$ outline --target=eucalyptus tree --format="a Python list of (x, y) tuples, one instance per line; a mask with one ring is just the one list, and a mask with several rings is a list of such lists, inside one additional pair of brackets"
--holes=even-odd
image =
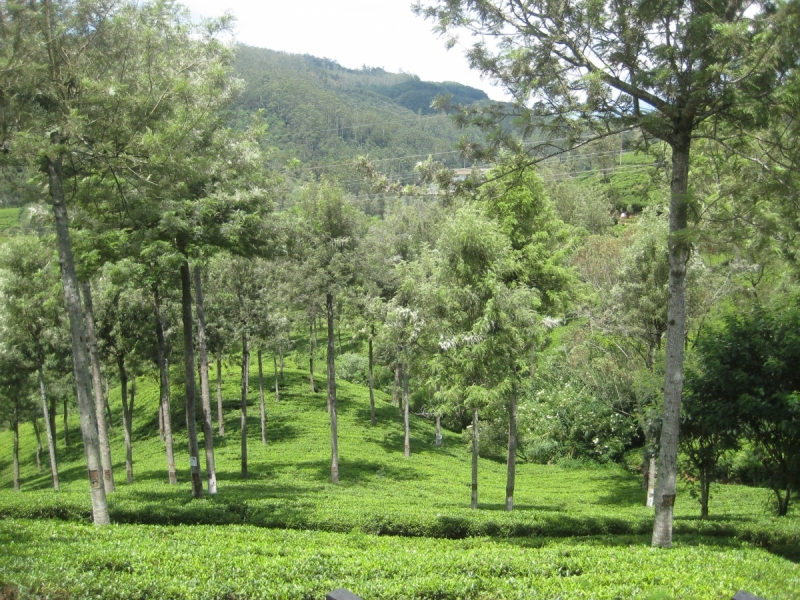
[[(13, 487), (15, 491), (20, 491), (19, 427), (28, 394), (31, 390), (32, 385), (31, 376), (33, 372), (29, 362), (12, 346), (8, 346), (8, 339), (0, 344), (0, 414), (9, 422), (12, 434)], [(57, 474), (54, 470), (54, 487), (58, 489)]]
[[(45, 371), (47, 358), (60, 343), (59, 329), (63, 328), (62, 316), (63, 306), (55, 253), (48, 249), (41, 239), (27, 236), (10, 239), (0, 250), (0, 294), (4, 326), (3, 337), (6, 344), (13, 346), (17, 364), (21, 360), (27, 360), (31, 371), (37, 373), (39, 394), (49, 453), (53, 487), (59, 490), (55, 435), (55, 405), (48, 411), (48, 396)], [(56, 401), (51, 389), (51, 400)]]
[(312, 184), (301, 190), (297, 207), (297, 223), (302, 228), (295, 232), (300, 243), (296, 243), (289, 251), (303, 249), (294, 256), (304, 262), (302, 270), (305, 276), (297, 283), (310, 303), (319, 303), (324, 296), (327, 328), (327, 403), (331, 421), (331, 481), (338, 484), (338, 446), (334, 338), (334, 317), (335, 297), (353, 278), (353, 253), (364, 233), (364, 216), (345, 198), (341, 189), (327, 182)]
[(96, 313), (98, 318), (98, 339), (100, 343), (100, 352), (116, 364), (119, 378), (123, 423), (123, 430), (126, 453), (126, 475), (128, 484), (133, 484), (133, 418), (135, 402), (135, 393), (129, 384), (136, 380), (134, 364), (142, 360), (135, 355), (143, 353), (142, 345), (146, 344), (152, 346), (152, 335), (148, 335), (150, 322), (149, 299), (145, 297), (141, 290), (130, 287), (130, 264), (119, 263), (107, 269), (100, 283), (100, 294)]
[(543, 0), (431, 0), (419, 3), (415, 10), (436, 22), (438, 31), (454, 46), (458, 30), (472, 32), (476, 37), (467, 54), (471, 66), (505, 87), (513, 99), (517, 128), (524, 138), (541, 137), (545, 141), (527, 144), (499, 125), (509, 112), (505, 105), (461, 114), (461, 122), (477, 121), (494, 131), (488, 151), (476, 153), (486, 157), (495, 148), (505, 145), (523, 156), (521, 167), (554, 153), (635, 128), (666, 143), (672, 150), (669, 245), (670, 275), (663, 422), (653, 546), (671, 547), (677, 464), (677, 452), (685, 329), (685, 269), (691, 246), (687, 233), (690, 212), (689, 173), (691, 144), (697, 136), (713, 136), (714, 128), (705, 124), (734, 121), (747, 127), (755, 113), (738, 109), (737, 96), (758, 89), (763, 95), (773, 87), (776, 63), (792, 49), (777, 43), (785, 27), (788, 32), (794, 23), (784, 15), (793, 11), (793, 3), (667, 3), (656, 6), (637, 0), (600, 4), (577, 0), (554, 5)]

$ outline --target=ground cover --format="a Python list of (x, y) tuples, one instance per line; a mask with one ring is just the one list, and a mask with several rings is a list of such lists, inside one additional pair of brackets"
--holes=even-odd
[[(340, 382), (340, 486), (329, 484), (329, 424), (324, 393), (309, 394), (306, 372), (287, 368), (279, 404), (268, 391), (268, 445), (261, 447), (258, 420), (256, 371), (252, 373), (249, 419), (249, 479), (239, 476), (238, 370), (225, 373), (226, 437), (215, 436), (219, 495), (191, 500), (185, 433), (178, 433), (176, 444), (180, 486), (167, 485), (164, 452), (156, 430), (157, 389), (153, 377), (139, 377), (134, 424), (134, 485), (125, 485), (118, 391), (112, 390), (111, 403), (115, 408), (112, 438), (118, 489), (110, 498), (113, 527), (97, 556), (111, 556), (108, 569), (84, 568), (99, 559), (88, 548), (90, 511), (82, 448), (74, 443), (66, 449), (59, 435), (61, 493), (51, 491), (47, 471), (37, 472), (33, 457), (35, 442), (30, 424), (21, 429), (22, 493), (11, 492), (10, 435), (0, 432), (0, 524), (7, 556), (0, 555), (0, 578), (30, 587), (66, 585), (65, 597), (96, 597), (89, 581), (110, 576), (116, 581), (100, 597), (135, 597), (130, 590), (154, 585), (176, 590), (174, 597), (196, 597), (204, 576), (194, 576), (197, 588), (184, 588), (179, 582), (182, 546), (214, 540), (201, 554), (219, 552), (219, 571), (229, 572), (233, 556), (254, 554), (253, 548), (272, 547), (280, 535), (309, 535), (285, 546), (300, 563), (329, 565), (305, 546), (325, 557), (324, 547), (350, 547), (346, 569), (368, 597), (391, 597), (408, 576), (386, 576), (380, 585), (369, 575), (374, 555), (410, 553), (400, 572), (414, 564), (411, 548), (417, 548), (416, 561), (428, 567), (413, 576), (419, 597), (516, 597), (522, 589), (540, 590), (547, 598), (568, 581), (569, 597), (628, 597), (664, 586), (674, 597), (718, 597), (743, 575), (742, 587), (756, 592), (763, 579), (779, 574), (766, 597), (792, 597), (798, 569), (791, 561), (800, 558), (800, 522), (796, 509), (785, 519), (770, 515), (768, 490), (736, 486), (715, 486), (710, 521), (700, 521), (696, 502), (683, 491), (676, 508), (676, 552), (653, 555), (647, 546), (653, 521), (637, 477), (616, 465), (519, 465), (515, 512), (504, 512), (505, 465), (491, 460), (480, 460), (480, 510), (469, 510), (470, 458), (459, 435), (445, 431), (443, 447), (435, 447), (432, 423), (419, 417), (412, 420), (412, 457), (402, 458), (402, 422), (386, 394), (378, 394), (378, 426), (369, 428), (368, 395), (363, 387)], [(603, 566), (589, 577), (546, 577), (535, 570), (506, 584), (498, 574), (466, 593), (466, 578), (444, 576), (438, 556), (451, 556), (445, 566), (470, 547), (504, 549), (531, 558), (531, 544), (562, 553), (574, 546)], [(336, 570), (315, 579), (302, 570), (271, 588), (282, 592), (256, 592), (243, 582), (230, 597), (322, 597), (318, 592), (338, 577)], [(115, 556), (129, 547), (119, 540), (140, 540), (142, 557), (148, 553), (146, 540), (162, 539), (163, 571), (118, 568)], [(269, 552), (245, 568), (271, 573)], [(628, 556), (633, 566), (604, 583), (604, 577)], [(173, 389), (174, 421), (181, 431), (180, 388)], [(646, 579), (649, 561), (664, 560), (661, 577)], [(716, 575), (699, 588), (704, 567), (700, 561), (713, 561)], [(688, 587), (672, 588), (664, 577), (671, 568)], [(438, 576), (443, 587), (428, 588)], [(460, 565), (475, 560), (466, 553)]]
[(0, 238), (4, 237), (8, 235), (18, 228), (19, 223), (20, 209), (18, 208), (0, 208)]

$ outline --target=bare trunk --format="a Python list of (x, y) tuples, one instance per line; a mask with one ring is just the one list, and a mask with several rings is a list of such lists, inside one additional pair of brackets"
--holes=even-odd
[(261, 439), (262, 445), (267, 445), (266, 428), (266, 414), (264, 390), (263, 379), (263, 374), (262, 351), (260, 346), (257, 351), (258, 370), (260, 405), (260, 413)]
[(279, 379), (277, 363), (277, 358), (275, 354), (273, 354), (274, 378), (274, 383), (275, 401), (277, 404), (280, 400), (279, 383)]
[(655, 497), (656, 467), (656, 457), (651, 452), (648, 462), (647, 496), (646, 506), (651, 508), (654, 507)]
[(399, 360), (395, 363), (394, 376), (394, 381), (392, 395), (392, 406), (399, 406), (398, 401), (398, 396), (400, 392), (400, 369), (401, 369)]
[(677, 461), (681, 397), (683, 386), (683, 366), (685, 331), (685, 281), (686, 267), (689, 255), (689, 246), (685, 236), (687, 228), (687, 197), (690, 146), (690, 136), (686, 134), (672, 141), (672, 171), (670, 213), (669, 261), (670, 265), (668, 311), (663, 419), (659, 449), (658, 476), (655, 495), (655, 515), (652, 546), (671, 548), (673, 527), (673, 512), (676, 495)]
[(513, 499), (515, 488), (515, 472), (516, 460), (517, 438), (517, 399), (516, 376), (516, 370), (514, 370), (509, 405), (509, 422), (508, 439), (507, 462), (506, 506), (506, 510), (509, 511), (513, 510)]
[(195, 301), (197, 316), (198, 345), (199, 353), (202, 411), (203, 420), (202, 422), (207, 470), (208, 494), (217, 494), (217, 482), (216, 478), (212, 420), (210, 398), (210, 390), (208, 366), (208, 356), (202, 285), (202, 274), (198, 264), (194, 268)]
[(375, 405), (374, 394), (373, 367), (373, 347), (374, 325), (372, 329), (372, 334), (369, 339), (368, 358), (368, 378), (370, 402), (370, 423), (372, 427), (376, 425)]
[(48, 410), (44, 377), (43, 367), (40, 363), (38, 371), (39, 388), (43, 412), (45, 429), (48, 446), (52, 479), (54, 490), (60, 489), (57, 465), (55, 435), (52, 426), (51, 416)]
[(69, 431), (69, 412), (68, 397), (64, 396), (62, 400), (63, 412), (63, 427), (64, 443), (65, 447), (69, 447), (70, 442)]
[(13, 487), (15, 491), (20, 491), (20, 475), (19, 452), (19, 400), (15, 398), (13, 402), (12, 427), (13, 437)]
[(127, 372), (124, 363), (124, 356), (120, 354), (117, 358), (120, 378), (124, 439), (126, 452), (126, 468), (127, 482), (130, 486), (133, 482), (132, 447), (132, 416), (128, 401), (128, 387)]
[(471, 472), (472, 476), (471, 493), (471, 509), (478, 509), (478, 459), (479, 453), (478, 440), (479, 442), (478, 429), (479, 424), (478, 417), (478, 410), (476, 407), (473, 411), (472, 434), (472, 467)]
[(442, 446), (441, 421), (441, 415), (437, 414), (435, 418), (435, 444), (438, 448)]
[(108, 434), (108, 426), (106, 418), (105, 405), (101, 376), (101, 370), (93, 311), (93, 303), (90, 283), (86, 280), (82, 285), (85, 313), (86, 328), (90, 361), (91, 365), (95, 409), (100, 447), (104, 486), (107, 494), (115, 491), (115, 485), (113, 475), (113, 465)]
[(109, 401), (109, 392), (108, 377), (103, 377), (104, 400), (106, 413), (108, 426), (109, 430), (113, 429), (113, 425), (112, 414)]
[(701, 519), (706, 520), (709, 518), (710, 475), (710, 468), (702, 468), (700, 471), (700, 493), (701, 515)]
[(184, 261), (181, 266), (182, 302), (182, 319), (184, 343), (185, 393), (185, 403), (192, 484), (192, 496), (197, 499), (203, 496), (202, 474), (199, 461), (199, 448), (196, 423), (196, 382), (194, 372), (193, 321), (192, 316), (192, 286), (191, 275), (188, 262)]
[(409, 380), (408, 363), (403, 363), (401, 368), (402, 378), (402, 397), (404, 426), (404, 457), (410, 457), (410, 417), (408, 384)]
[[(86, 347), (86, 338), (77, 278), (69, 233), (68, 219), (63, 190), (62, 156), (59, 152), (55, 158), (50, 157), (46, 158), (50, 194), (52, 199), (63, 285), (70, 324), (74, 373), (76, 384), (76, 392), (90, 488), (94, 524), (98, 526), (110, 524), (106, 495), (101, 474), (102, 468), (96, 418), (92, 400), (90, 371)], [(61, 142), (60, 133), (54, 132), (51, 135), (51, 144), (56, 152)]]
[(56, 404), (57, 400), (55, 397), (51, 397), (49, 401), (48, 412), (48, 419), (50, 426), (50, 430), (52, 434), (53, 438), (54, 449), (57, 456), (57, 429), (56, 424), (57, 410), (57, 406)]
[(221, 349), (217, 351), (216, 363), (217, 387), (217, 401), (218, 423), (218, 429), (220, 437), (225, 435), (224, 422), (222, 388), (222, 375), (221, 377), (222, 368), (221, 359), (222, 353)]
[(280, 381), (283, 382), (284, 375), (283, 370), (284, 372), (284, 364), (283, 347), (283, 343), (279, 344), (279, 357), (280, 377)]
[(332, 483), (339, 483), (338, 438), (337, 407), (334, 348), (333, 295), (329, 291), (326, 295), (327, 323), (327, 371), (328, 405), (330, 414), (331, 430), (331, 479)]
[(177, 477), (175, 467), (171, 421), (169, 372), (166, 352), (166, 345), (161, 314), (161, 304), (158, 290), (155, 286), (153, 290), (154, 298), (154, 313), (156, 324), (157, 350), (157, 357), (160, 376), (160, 401), (159, 405), (166, 448), (166, 454), (168, 470), (168, 480), (170, 484), (177, 484)]
[(316, 393), (314, 378), (314, 362), (315, 344), (314, 321), (312, 317), (311, 325), (309, 327), (309, 369), (310, 389), (311, 393)]
[(35, 455), (35, 458), (38, 472), (41, 472), (42, 468), (41, 462), (42, 444), (40, 432), (38, 424), (38, 420), (35, 416), (32, 419), (32, 424), (34, 431), (37, 443), (37, 447)]
[(247, 333), (242, 333), (242, 363), (241, 386), (241, 420), (240, 424), (241, 434), (241, 473), (243, 478), (246, 478), (248, 474), (247, 457), (247, 399), (249, 387), (249, 354)]
[(159, 437), (162, 442), (165, 441), (164, 424), (164, 417), (161, 403), (159, 403), (157, 414), (158, 418), (158, 427)]

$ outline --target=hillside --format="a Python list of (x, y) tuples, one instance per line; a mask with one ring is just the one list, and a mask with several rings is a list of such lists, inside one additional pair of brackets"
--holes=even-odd
[(244, 124), (253, 112), (263, 109), (269, 128), (267, 143), (277, 148), (275, 160), (279, 162), (297, 158), (303, 163), (297, 175), (327, 174), (338, 177), (350, 191), (358, 191), (360, 182), (349, 165), (322, 169), (322, 165), (346, 162), (364, 153), (381, 162), (382, 169), (396, 177), (411, 176), (412, 165), (431, 154), (452, 167), (461, 166), (453, 146), (462, 135), (478, 136), (477, 132), (458, 130), (446, 115), (434, 114), (429, 105), (438, 94), (453, 94), (454, 101), (468, 104), (487, 99), (482, 91), (452, 82), (440, 83), (422, 82), (413, 75), (388, 73), (382, 69), (346, 69), (332, 61), (305, 55), (296, 55), (239, 45), (235, 66), (237, 75), (244, 81), (244, 90), (232, 108), (240, 123)]

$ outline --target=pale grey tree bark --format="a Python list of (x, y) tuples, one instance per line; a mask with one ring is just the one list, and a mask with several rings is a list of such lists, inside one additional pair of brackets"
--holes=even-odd
[(517, 437), (517, 399), (516, 370), (514, 370), (511, 391), (509, 401), (509, 426), (508, 435), (507, 468), (506, 501), (505, 507), (507, 511), (513, 510), (515, 485), (516, 463)]
[(50, 465), (53, 487), (56, 490), (60, 490), (59, 481), (55, 441), (55, 435), (51, 428), (52, 426), (48, 409), (43, 367), (40, 363), (38, 370), (38, 381), (42, 408), (50, 461)]
[(217, 482), (216, 478), (212, 420), (210, 398), (210, 390), (208, 366), (208, 356), (203, 294), (202, 289), (202, 273), (199, 265), (194, 266), (195, 302), (197, 317), (198, 347), (199, 355), (202, 409), (203, 422), (202, 422), (207, 470), (208, 493), (212, 495), (217, 493)]
[(410, 457), (411, 452), (410, 447), (410, 419), (409, 396), (409, 391), (408, 387), (409, 379), (409, 368), (408, 363), (403, 362), (401, 367), (403, 415), (404, 421), (404, 457)]
[(437, 414), (435, 417), (435, 445), (438, 447), (442, 446), (441, 422), (441, 415)]
[(280, 400), (279, 383), (279, 379), (277, 361), (277, 356), (273, 353), (274, 379), (274, 383), (275, 401), (277, 404)]
[(331, 426), (331, 479), (332, 483), (339, 483), (338, 435), (337, 406), (335, 370), (334, 343), (334, 314), (333, 310), (334, 306), (333, 294), (329, 291), (326, 295), (327, 323), (327, 395)]
[(115, 491), (115, 484), (113, 476), (113, 464), (111, 455), (103, 392), (101, 376), (101, 370), (95, 326), (91, 288), (90, 282), (85, 281), (82, 285), (85, 313), (86, 327), (90, 360), (92, 371), (92, 380), (101, 456), (101, 461), (103, 472), (103, 480), (106, 493), (111, 493)]
[(217, 382), (216, 380), (217, 392), (218, 431), (220, 436), (225, 436), (223, 407), (222, 388), (222, 350), (218, 348), (216, 359), (216, 368)]
[(107, 501), (101, 473), (102, 468), (96, 418), (92, 397), (86, 338), (77, 277), (69, 233), (68, 219), (63, 190), (62, 155), (59, 151), (61, 140), (59, 133), (53, 132), (50, 137), (51, 147), (55, 153), (55, 157), (47, 156), (46, 161), (50, 195), (53, 203), (57, 243), (62, 275), (62, 279), (70, 325), (73, 363), (81, 430), (86, 458), (92, 505), (93, 521), (96, 526), (106, 525), (110, 523)]
[(187, 424), (189, 453), (192, 484), (192, 494), (195, 499), (203, 496), (202, 474), (199, 459), (199, 448), (196, 423), (196, 384), (194, 372), (193, 322), (192, 313), (192, 285), (189, 263), (185, 261), (181, 266), (182, 300), (182, 317), (184, 344), (185, 394), (185, 405)]
[(171, 420), (170, 395), (169, 372), (168, 366), (166, 344), (161, 313), (161, 303), (158, 288), (153, 286), (154, 304), (154, 313), (156, 324), (157, 350), (157, 357), (160, 376), (160, 393), (159, 412), (162, 425), (166, 451), (168, 474), (168, 480), (170, 484), (177, 484), (177, 478), (175, 466)]
[(370, 423), (372, 427), (376, 425), (375, 405), (374, 394), (373, 367), (373, 348), (374, 326), (372, 326), (368, 344), (368, 378), (370, 402)]
[(672, 542), (674, 502), (676, 497), (677, 461), (681, 399), (683, 386), (683, 367), (686, 311), (685, 306), (685, 283), (686, 269), (689, 256), (689, 244), (685, 236), (687, 229), (687, 197), (691, 135), (689, 131), (675, 136), (671, 143), (672, 151), (672, 172), (670, 210), (670, 237), (668, 243), (670, 268), (663, 419), (659, 449), (658, 475), (655, 492), (655, 516), (652, 545), (669, 548)]
[(650, 508), (654, 507), (656, 473), (656, 461), (655, 456), (651, 453), (648, 460), (647, 487), (647, 493), (646, 506)]
[(120, 380), (124, 438), (126, 453), (126, 470), (127, 482), (130, 486), (133, 482), (132, 445), (132, 412), (129, 406), (128, 397), (128, 384), (127, 371), (125, 367), (124, 355), (119, 354), (117, 358)]
[(267, 444), (266, 429), (266, 412), (264, 391), (263, 378), (262, 350), (259, 345), (257, 352), (258, 370), (259, 385), (260, 407), (261, 442), (263, 446)]
[(19, 452), (19, 402), (17, 398), (15, 398), (12, 405), (12, 428), (13, 438), (12, 442), (13, 480), (13, 485), (14, 491), (20, 491), (20, 475)]
[(241, 387), (241, 419), (240, 423), (241, 439), (241, 473), (243, 478), (246, 478), (248, 474), (247, 451), (247, 401), (249, 386), (249, 356), (248, 339), (247, 334), (243, 332), (242, 337), (242, 364)]
[(472, 433), (472, 456), (471, 473), (472, 477), (471, 488), (471, 509), (478, 509), (478, 475), (479, 439), (478, 430), (479, 424), (478, 415), (478, 408), (473, 408)]

